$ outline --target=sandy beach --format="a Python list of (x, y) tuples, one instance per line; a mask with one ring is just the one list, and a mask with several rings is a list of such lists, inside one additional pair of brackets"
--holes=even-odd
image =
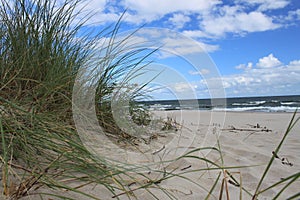
[[(174, 111), (167, 114), (178, 119), (182, 118), (184, 125), (198, 134), (195, 141), (191, 147), (197, 148), (197, 145), (206, 146), (217, 141), (214, 132), (219, 133), (219, 140), (224, 161), (222, 165), (226, 167), (239, 166), (254, 166), (234, 169), (228, 169), (236, 179), (242, 179), (242, 186), (246, 188), (253, 193), (264, 170), (274, 151), (279, 143), (287, 127), (292, 116), (292, 113), (271, 113), (249, 112), (215, 112), (215, 113), (199, 111)], [(300, 171), (300, 159), (299, 155), (300, 149), (300, 124), (298, 123), (290, 133), (278, 154), (282, 158), (288, 159), (292, 166), (286, 164), (282, 164), (281, 160), (275, 159), (270, 171), (266, 179), (263, 183), (263, 188), (267, 187), (283, 178)], [(207, 195), (206, 189), (209, 191), (218, 172), (210, 171), (201, 173), (199, 172), (192, 176), (197, 183), (201, 184), (204, 188), (195, 189), (190, 197), (186, 196), (179, 199), (204, 199)], [(229, 193), (230, 199), (239, 199), (240, 192), (240, 188), (233, 186), (235, 185), (228, 184)], [(286, 193), (282, 194), (280, 199), (285, 199), (299, 191), (299, 181), (288, 189)], [(275, 189), (262, 194), (259, 199), (273, 199), (274, 195), (282, 188), (280, 186)], [(210, 199), (218, 199), (221, 185), (220, 181)], [(205, 156), (212, 160), (218, 160), (218, 153), (211, 151)], [(195, 169), (202, 166), (195, 162), (188, 160), (189, 164)], [(242, 194), (243, 199), (251, 199), (244, 191)], [(190, 187), (186, 187), (186, 191), (188, 191)], [(204, 143), (202, 138), (206, 139)], [(223, 199), (227, 196), (224, 194)]]
[(236, 0), (232, 1), (212, 0), (124, 0), (120, 1), (94, 0), (1, 0), (0, 7), (0, 200), (300, 200), (300, 61), (299, 46), (300, 24), (300, 0)]
[[(232, 199), (251, 199), (252, 197), (245, 191), (240, 190), (242, 187), (250, 193), (253, 194), (267, 164), (285, 132), (289, 123), (293, 113), (236, 112), (227, 112), (187, 111), (154, 111), (155, 118), (165, 118), (169, 117), (176, 120), (179, 126), (177, 131), (173, 130), (173, 135), (181, 136), (177, 143), (177, 149), (180, 149), (175, 155), (182, 155), (197, 148), (217, 146), (219, 141), (221, 153), (214, 150), (199, 150), (192, 153), (193, 157), (187, 157), (168, 163), (159, 169), (161, 173), (155, 171), (146, 173), (144, 177), (137, 175), (133, 175), (135, 181), (123, 179), (127, 185), (123, 189), (115, 190), (113, 194), (103, 186), (89, 185), (81, 189), (101, 199), (196, 199), (220, 199), (221, 187), (224, 179), (222, 199), (227, 199), (226, 194)], [(265, 179), (262, 184), (261, 189), (264, 189), (281, 180), (293, 174), (300, 172), (300, 122), (290, 132), (272, 165)], [(298, 193), (300, 183), (299, 180), (292, 184), (282, 193), (278, 199), (285, 199)], [(281, 184), (261, 194), (258, 199), (273, 199), (281, 189), (283, 185)], [(156, 151), (160, 153), (162, 159), (171, 157), (164, 157), (168, 152), (172, 152), (171, 147), (166, 144), (161, 144), (163, 148), (157, 147)], [(53, 193), (58, 193), (78, 199), (91, 199), (80, 195), (71, 195), (63, 191), (56, 191)], [(223, 170), (217, 169), (209, 160), (225, 168)], [(24, 199), (41, 199), (37, 195), (23, 198)], [(168, 177), (168, 173), (176, 175), (165, 179), (160, 179), (163, 175)], [(136, 189), (146, 184), (151, 185), (146, 189)], [(234, 184), (233, 178), (239, 182), (240, 186)], [(209, 194), (215, 183), (215, 189)], [(184, 137), (188, 135), (194, 139)], [(163, 142), (169, 143), (164, 138)], [(233, 176), (229, 177), (229, 173)], [(119, 187), (116, 183), (115, 187)], [(156, 139), (159, 141), (160, 137)]]

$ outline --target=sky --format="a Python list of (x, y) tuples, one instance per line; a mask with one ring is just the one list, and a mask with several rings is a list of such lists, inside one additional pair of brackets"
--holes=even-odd
[(88, 22), (89, 26), (101, 29), (117, 21), (124, 12), (121, 31), (134, 30), (142, 26), (146, 28), (133, 37), (133, 41), (139, 41), (144, 44), (152, 42), (152, 47), (163, 46), (162, 50), (154, 55), (154, 64), (149, 67), (151, 72), (144, 76), (139, 78), (139, 81), (145, 80), (159, 72), (159, 78), (154, 79), (151, 86), (161, 87), (151, 93), (155, 99), (194, 98), (229, 97), (256, 96), (300, 95), (300, 0), (294, 0), (189, 0), (110, 0), (89, 0), (80, 5), (82, 9), (81, 14), (94, 13)]

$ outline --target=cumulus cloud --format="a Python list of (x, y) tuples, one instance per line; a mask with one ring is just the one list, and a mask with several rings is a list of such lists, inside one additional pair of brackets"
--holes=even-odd
[(170, 18), (169, 19), (169, 20), (175, 27), (179, 29), (183, 27), (184, 27), (184, 26), (187, 22), (191, 21), (191, 18), (183, 14), (182, 14), (176, 13), (178, 14), (172, 14), (174, 15)]
[(87, 1), (80, 1), (77, 7), (78, 10), (83, 10), (83, 9), (87, 11), (94, 11), (92, 10), (99, 12), (99, 11), (103, 11), (105, 7), (106, 3), (106, 0), (89, 0)]
[[(253, 67), (250, 69), (244, 70), (242, 73), (223, 76), (222, 79), (225, 90), (226, 88), (227, 95), (232, 96), (240, 96), (259, 95), (294, 94), (300, 92), (299, 84), (300, 86), (300, 60), (295, 60), (286, 65), (282, 63), (276, 58), (271, 54), (269, 56), (261, 58), (259, 63), (264, 63), (263, 67), (269, 64), (267, 68), (258, 67)], [(243, 64), (240, 66), (246, 66), (250, 64)]]
[(186, 36), (192, 38), (197, 38), (195, 39), (200, 38), (205, 38), (209, 37), (209, 35), (203, 31), (201, 30), (184, 30), (182, 33)]
[(144, 18), (145, 21), (155, 20), (168, 14), (176, 12), (203, 12), (203, 11), (211, 9), (214, 5), (218, 4), (221, 2), (218, 0), (213, 0), (209, 1), (205, 0), (191, 0), (187, 1), (177, 0), (163, 0), (165, 1), (157, 0), (146, 1), (144, 0), (125, 0), (121, 1), (121, 3), (124, 7), (129, 9), (135, 11), (139, 17)]
[(289, 65), (290, 66), (300, 66), (300, 60), (294, 60), (290, 62)]
[(253, 68), (253, 64), (254, 63), (250, 62), (246, 64), (241, 64), (235, 67), (236, 69), (251, 70)]
[[(210, 98), (212, 94), (215, 96), (222, 95), (225, 89), (226, 96), (257, 96), (280, 95), (287, 95), (300, 93), (299, 84), (300, 86), (300, 60), (294, 60), (286, 64), (282, 64), (273, 68), (259, 68), (254, 66), (250, 69), (244, 70), (239, 73), (204, 79), (198, 81), (186, 82), (180, 82), (168, 85), (168, 91), (164, 89), (164, 95), (168, 98), (168, 92), (173, 91), (178, 98)], [(156, 93), (155, 96), (162, 99), (162, 93)], [(196, 73), (195, 71), (190, 71), (190, 75)], [(249, 64), (243, 64), (243, 66), (247, 66)]]
[[(156, 56), (156, 58), (163, 59), (171, 57), (185, 56), (190, 55), (195, 55), (204, 54), (215, 51), (219, 49), (219, 45), (211, 45), (194, 40), (176, 32), (167, 29), (142, 28), (136, 32), (132, 36), (132, 31), (129, 31), (121, 33), (114, 39), (114, 43), (116, 44), (123, 43), (118, 47), (130, 51), (140, 49), (146, 49), (151, 50), (158, 49), (151, 55)], [(107, 47), (110, 43), (111, 38), (107, 37), (101, 37), (97, 42), (97, 47), (102, 48)], [(207, 73), (204, 69), (203, 73)]]
[(203, 27), (204, 32), (214, 37), (221, 37), (228, 33), (242, 34), (252, 32), (257, 32), (275, 29), (280, 27), (281, 25), (274, 23), (272, 18), (261, 12), (257, 11), (252, 11), (248, 13), (243, 11), (242, 7), (238, 6), (225, 6), (220, 9), (218, 14), (211, 14), (203, 16), (203, 20), (200, 23), (200, 27)]
[(270, 54), (267, 56), (259, 59), (258, 63), (256, 64), (258, 67), (265, 68), (269, 68), (276, 67), (282, 64), (279, 60), (278, 58), (274, 57), (274, 55), (272, 54)]
[(300, 9), (296, 9), (298, 10), (289, 11), (287, 16), (283, 18), (285, 19), (284, 20), (288, 21), (295, 20), (300, 20)]
[[(92, 17), (88, 20), (90, 25), (102, 25), (117, 21), (125, 10), (127, 10), (122, 20), (129, 25), (135, 27), (145, 24), (155, 25), (158, 21), (167, 28), (172, 28), (180, 29), (186, 36), (198, 39), (202, 39), (221, 38), (231, 33), (239, 35), (244, 35), (248, 33), (262, 31), (273, 30), (287, 25), (287, 22), (292, 23), (291, 19), (300, 18), (300, 9), (286, 13), (281, 16), (275, 16), (269, 11), (284, 8), (291, 2), (287, 0), (236, 0), (231, 4), (226, 4), (220, 0), (191, 0), (187, 1), (177, 0), (146, 0), (122, 0), (118, 1), (96, 0), (86, 0), (79, 4), (80, 13), (80, 17), (93, 13)], [(189, 27), (188, 24), (194, 24)]]
[(159, 57), (164, 58), (177, 55), (184, 56), (190, 54), (202, 53), (211, 52), (215, 51), (219, 49), (219, 45), (212, 45), (201, 42), (196, 41), (186, 37), (185, 36), (174, 31), (170, 31), (169, 29), (155, 29), (145, 28), (137, 32), (137, 35), (141, 35), (146, 38), (149, 42), (150, 43), (154, 43), (154, 46), (159, 47), (163, 51), (158, 52), (162, 55)]
[(235, 2), (244, 3), (249, 5), (253, 5), (258, 6), (258, 10), (261, 11), (271, 10), (276, 9), (280, 9), (285, 7), (291, 2), (287, 0), (239, 0)]
[(181, 55), (185, 55), (189, 54), (207, 52), (211, 52), (216, 51), (219, 47), (216, 45), (211, 45), (200, 42), (195, 43), (191, 42), (189, 42), (185, 39), (171, 38), (165, 38), (163, 42), (165, 44), (164, 49), (172, 53), (175, 53)]
[[(257, 96), (280, 95), (284, 95), (295, 94), (300, 93), (300, 87), (299, 89), (300, 81), (300, 60), (294, 60), (286, 64), (282, 63), (276, 67), (270, 68), (261, 68), (256, 66), (252, 64), (252, 62), (245, 64), (241, 64), (242, 67), (240, 73), (233, 74), (210, 78), (183, 84), (174, 84), (173, 88), (179, 93), (185, 91), (191, 92), (191, 90), (187, 90), (188, 87), (193, 88), (198, 97), (205, 98), (209, 98), (212, 93), (216, 94), (214, 95), (222, 94), (222, 90), (225, 90), (227, 96)], [(200, 74), (194, 71), (190, 71), (189, 74)]]

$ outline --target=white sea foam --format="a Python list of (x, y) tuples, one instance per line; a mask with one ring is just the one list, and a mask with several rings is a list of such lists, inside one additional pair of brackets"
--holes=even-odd
[(251, 101), (250, 104), (258, 105), (261, 104), (266, 103), (266, 101)]
[(233, 111), (237, 112), (248, 111), (252, 111), (269, 112), (294, 112), (297, 108), (298, 107), (281, 106), (277, 107), (263, 106), (259, 106), (255, 107), (245, 107), (227, 108), (213, 108), (213, 111)]
[(253, 103), (234, 103), (231, 105), (236, 106), (252, 106), (257, 105), (259, 104)]
[(299, 102), (281, 102), (281, 105), (290, 105), (299, 104)]
[(150, 105), (149, 111), (150, 110), (165, 110), (172, 107), (172, 105), (167, 105), (157, 104), (153, 104), (155, 105)]
[(236, 106), (252, 106), (259, 105), (267, 102), (265, 101), (250, 101), (252, 102), (242, 103), (234, 103), (231, 105)]

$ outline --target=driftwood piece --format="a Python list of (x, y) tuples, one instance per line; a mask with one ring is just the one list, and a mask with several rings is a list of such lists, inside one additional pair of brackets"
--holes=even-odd
[(265, 127), (260, 126), (259, 124), (255, 125), (246, 124), (251, 127), (249, 128), (237, 128), (232, 125), (229, 128), (221, 129), (222, 131), (237, 132), (251, 132), (242, 140), (244, 141), (250, 136), (255, 133), (264, 132), (272, 132), (272, 130), (271, 130), (264, 126)]
[(240, 131), (255, 132), (272, 132), (272, 130), (268, 129), (265, 127), (256, 126), (252, 128), (237, 128), (233, 126), (228, 127), (230, 128), (220, 129), (223, 131)]

